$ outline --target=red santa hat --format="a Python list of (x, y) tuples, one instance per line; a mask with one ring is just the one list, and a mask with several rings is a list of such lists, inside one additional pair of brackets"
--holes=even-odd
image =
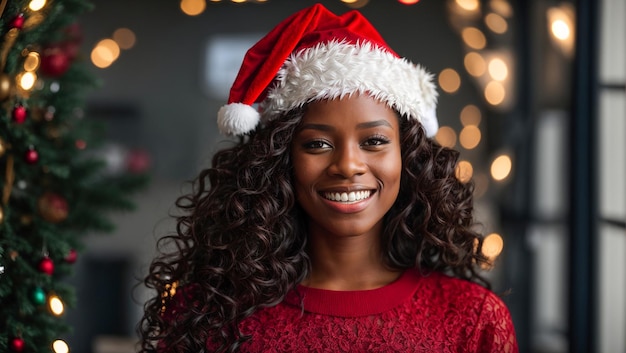
[[(424, 127), (428, 136), (434, 136), (438, 128), (436, 113), (437, 92), (431, 76), (425, 69), (406, 60), (391, 50), (371, 23), (356, 10), (337, 16), (318, 3), (292, 15), (279, 24), (248, 50), (230, 92), (228, 103), (218, 111), (218, 126), (221, 132), (227, 135), (244, 135), (255, 129), (259, 123), (271, 120), (289, 111), (316, 100), (341, 98), (355, 93), (367, 94), (385, 103), (405, 117), (418, 120)], [(258, 103), (258, 110), (252, 107)]]

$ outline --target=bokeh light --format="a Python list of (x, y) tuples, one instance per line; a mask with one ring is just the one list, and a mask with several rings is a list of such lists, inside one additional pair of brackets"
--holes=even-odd
[(481, 112), (479, 108), (474, 105), (470, 104), (465, 106), (462, 110), (460, 114), (460, 120), (463, 126), (471, 126), (469, 125), (477, 126), (481, 123)]
[(502, 181), (508, 177), (512, 169), (512, 163), (511, 159), (508, 155), (504, 154), (494, 159), (491, 165), (490, 169), (492, 178), (497, 181)]
[(467, 46), (473, 49), (480, 50), (485, 48), (486, 44), (486, 38), (484, 34), (479, 29), (472, 27), (468, 27), (463, 29), (461, 33), (463, 40)]
[(183, 13), (189, 16), (196, 16), (204, 12), (206, 8), (206, 0), (181, 0), (180, 4), (180, 8)]
[(441, 126), (436, 134), (435, 139), (440, 145), (445, 147), (452, 148), (456, 145), (456, 141), (457, 137), (456, 132), (451, 127), (447, 126)]
[(454, 93), (459, 89), (461, 82), (459, 74), (453, 69), (447, 68), (440, 72), (438, 80), (440, 86), (445, 92), (450, 93)]
[(469, 150), (474, 149), (480, 143), (481, 139), (481, 133), (480, 129), (476, 126), (472, 125), (469, 125), (464, 127), (461, 131), (459, 135), (459, 141), (462, 147)]
[(504, 100), (506, 96), (506, 91), (504, 87), (501, 82), (495, 81), (490, 81), (486, 86), (484, 92), (485, 98), (490, 104), (495, 106), (501, 104)]
[(508, 76), (508, 68), (506, 63), (500, 58), (497, 57), (490, 60), (488, 66), (488, 70), (491, 77), (495, 80), (500, 81), (504, 81)]
[(481, 55), (475, 52), (470, 52), (465, 55), (464, 60), (464, 65), (466, 69), (469, 74), (475, 77), (479, 77), (483, 75), (486, 71), (486, 65), (485, 61)]
[(481, 252), (488, 258), (492, 260), (498, 257), (501, 253), (503, 249), (504, 245), (502, 237), (496, 233), (491, 233), (484, 238), (482, 247)]
[(112, 36), (112, 38), (118, 45), (121, 49), (127, 50), (131, 48), (135, 45), (136, 41), (136, 37), (135, 33), (131, 30), (127, 28), (120, 28), (115, 30)]
[(473, 171), (473, 167), (471, 163), (467, 161), (463, 160), (462, 160), (458, 162), (458, 163), (455, 170), (455, 175), (458, 180), (462, 183), (466, 183), (470, 181), (472, 179)]
[(495, 13), (489, 13), (485, 18), (485, 23), (489, 29), (493, 32), (498, 34), (502, 34), (507, 31), (508, 27), (507, 21), (501, 16)]
[(62, 340), (57, 340), (53, 342), (52, 346), (54, 353), (69, 353), (69, 347), (66, 342), (65, 342)]

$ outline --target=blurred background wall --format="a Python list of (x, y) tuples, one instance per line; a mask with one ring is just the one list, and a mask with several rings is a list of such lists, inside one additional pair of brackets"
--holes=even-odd
[[(411, 5), (395, 0), (346, 1), (326, 0), (321, 2), (338, 14), (357, 7), (376, 26), (393, 50), (432, 71), (441, 91), (438, 110), (441, 128), (436, 140), (461, 151), (459, 178), (472, 178), (476, 184), (476, 211), (489, 242), (495, 268), (487, 273), (497, 292), (508, 293), (504, 298), (511, 309), (522, 352), (624, 352), (626, 327), (626, 221), (625, 92), (624, 2), (620, 0), (583, 1), (423, 0)], [(155, 252), (156, 239), (173, 230), (174, 201), (186, 189), (186, 183), (208, 164), (223, 137), (216, 131), (216, 113), (225, 100), (245, 50), (286, 16), (315, 2), (307, 0), (227, 1), (200, 1), (94, 0), (94, 9), (79, 21), (84, 35), (82, 55), (102, 84), (89, 95), (86, 118), (102, 120), (109, 126), (104, 154), (112, 174), (123, 168), (147, 169), (152, 177), (151, 185), (136, 198), (137, 212), (116, 216), (118, 227), (114, 234), (90, 236), (76, 266), (76, 275), (69, 280), (76, 284), (80, 304), (67, 315), (75, 331), (67, 340), (76, 352), (132, 352), (136, 324), (141, 316), (142, 304), (150, 293), (135, 287), (144, 275)], [(112, 38), (118, 43), (119, 56), (111, 56), (104, 46)]]

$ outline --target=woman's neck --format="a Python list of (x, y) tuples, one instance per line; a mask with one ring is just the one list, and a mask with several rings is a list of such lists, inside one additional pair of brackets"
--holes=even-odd
[(315, 288), (333, 290), (365, 290), (379, 288), (392, 282), (400, 276), (401, 271), (389, 269), (386, 265), (382, 255), (379, 235), (366, 235), (346, 237), (334, 236), (313, 231), (310, 233), (309, 252), (312, 265), (310, 276), (303, 281), (302, 285)]

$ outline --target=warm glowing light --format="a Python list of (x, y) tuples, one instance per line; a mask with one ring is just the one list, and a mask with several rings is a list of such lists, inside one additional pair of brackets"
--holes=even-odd
[(126, 50), (131, 48), (135, 45), (136, 41), (136, 37), (134, 32), (127, 28), (119, 28), (113, 33), (112, 38), (118, 45), (122, 49)]
[(59, 316), (63, 314), (64, 310), (64, 305), (60, 298), (54, 295), (49, 298), (49, 305), (51, 312), (55, 315)]
[(69, 347), (66, 342), (65, 342), (62, 340), (55, 340), (52, 345), (54, 353), (69, 353)]
[(490, 168), (492, 178), (497, 181), (501, 181), (508, 177), (511, 171), (512, 167), (512, 163), (511, 158), (507, 155), (500, 155), (493, 161), (491, 165), (491, 170)]
[(440, 145), (445, 147), (452, 148), (456, 145), (456, 141), (457, 137), (456, 133), (451, 127), (445, 126), (441, 126), (438, 130), (437, 135), (436, 133), (435, 139)]
[(36, 71), (40, 64), (40, 58), (39, 53), (35, 52), (29, 52), (25, 59), (23, 66), (25, 71)]
[(408, 5), (416, 4), (419, 0), (398, 0), (399, 2), (403, 4)]
[(508, 28), (508, 25), (505, 19), (501, 16), (495, 13), (489, 13), (485, 18), (485, 23), (489, 29), (495, 33), (500, 34), (502, 34), (506, 32)]
[(506, 91), (504, 87), (500, 82), (496, 81), (491, 81), (486, 85), (484, 93), (486, 99), (488, 103), (495, 106), (501, 104), (504, 100), (506, 96)]
[(551, 35), (552, 42), (569, 57), (573, 56), (575, 37), (575, 10), (574, 5), (570, 4), (562, 3), (559, 7), (549, 7), (546, 13), (548, 29)]
[(486, 69), (486, 65), (485, 61), (481, 55), (475, 52), (471, 52), (466, 54), (464, 58), (464, 65), (466, 69), (469, 74), (475, 77), (480, 77), (485, 73)]
[(455, 70), (450, 68), (446, 68), (440, 72), (438, 81), (440, 86), (445, 92), (452, 93), (456, 92), (459, 88), (461, 83), (459, 74)]
[(507, 78), (508, 74), (508, 68), (506, 63), (502, 59), (498, 58), (494, 58), (489, 62), (488, 69), (489, 73), (491, 77), (495, 80), (499, 81), (503, 81)]
[(496, 233), (492, 233), (484, 238), (482, 246), (481, 251), (486, 257), (492, 260), (499, 256), (502, 251), (504, 246), (502, 237)]
[(479, 8), (479, 4), (478, 0), (455, 0), (456, 4), (461, 8), (467, 11), (474, 11), (478, 9)]
[(353, 3), (359, 0), (343, 0), (341, 1), (348, 4)]
[(356, 9), (361, 8), (365, 6), (369, 3), (369, 0), (357, 0), (350, 2), (346, 2), (346, 5), (351, 8)]
[(231, 2), (238, 3), (243, 3), (247, 1), (248, 0), (231, 0)]
[(23, 72), (17, 79), (17, 81), (22, 89), (26, 91), (31, 90), (35, 84), (37, 77), (34, 72)]
[(512, 16), (513, 15), (513, 11), (511, 6), (508, 1), (504, 0), (491, 0), (490, 2), (490, 6), (493, 11), (506, 18), (508, 18)]
[(473, 167), (471, 163), (467, 161), (461, 160), (457, 165), (455, 171), (455, 175), (458, 180), (462, 183), (466, 183), (470, 181), (472, 177), (473, 173)]
[(119, 56), (120, 52), (120, 48), (114, 40), (110, 39), (103, 39), (95, 46), (91, 53), (91, 59), (95, 66), (101, 68), (105, 68), (111, 65)]
[(181, 0), (180, 4), (180, 8), (183, 13), (189, 16), (195, 16), (203, 13), (206, 8), (206, 0)]
[(568, 25), (565, 21), (561, 20), (554, 20), (556, 21), (552, 22), (551, 29), (552, 33), (557, 39), (561, 40), (565, 40), (569, 38), (570, 36), (570, 29)]
[(465, 106), (462, 110), (460, 114), (460, 119), (463, 126), (479, 126), (481, 119), (481, 112), (479, 108), (474, 105), (469, 105)]
[(28, 5), (30, 10), (34, 11), (38, 11), (42, 9), (46, 4), (46, 0), (32, 0)]
[(462, 30), (462, 37), (466, 45), (474, 49), (479, 50), (485, 48), (486, 44), (486, 38), (482, 32), (478, 29), (473, 27), (468, 27)]
[(480, 129), (476, 126), (473, 125), (469, 125), (464, 127), (461, 131), (459, 135), (459, 142), (464, 148), (469, 150), (474, 148), (480, 143), (481, 139), (481, 133)]

